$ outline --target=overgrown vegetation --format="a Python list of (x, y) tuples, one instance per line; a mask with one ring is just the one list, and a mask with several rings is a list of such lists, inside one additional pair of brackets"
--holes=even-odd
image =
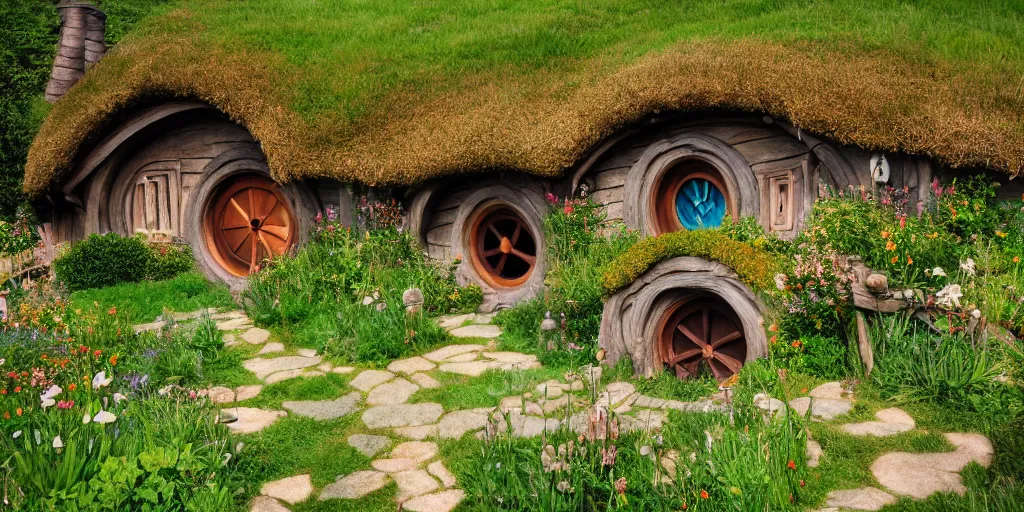
[[(350, 360), (385, 362), (415, 349), (436, 345), (445, 339), (445, 332), (427, 317), (427, 313), (440, 314), (474, 311), (483, 298), (479, 286), (461, 287), (455, 282), (454, 267), (443, 268), (427, 260), (410, 235), (396, 229), (402, 215), (394, 203), (378, 203), (365, 211), (372, 216), (359, 223), (364, 227), (355, 229), (339, 225), (331, 211), (318, 223), (311, 241), (303, 246), (294, 257), (275, 259), (269, 267), (252, 277), (242, 297), (245, 308), (251, 318), (263, 324), (289, 326), (299, 344)], [(402, 294), (413, 288), (420, 290), (423, 302), (419, 312), (407, 313)]]

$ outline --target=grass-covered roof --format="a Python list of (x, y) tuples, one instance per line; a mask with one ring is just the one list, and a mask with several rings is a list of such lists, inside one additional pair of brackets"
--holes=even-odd
[(119, 112), (158, 97), (200, 99), (211, 103), (248, 128), (261, 143), (277, 179), (326, 176), (378, 185), (413, 183), (440, 174), (506, 167), (542, 175), (557, 175), (595, 143), (623, 125), (658, 111), (724, 108), (762, 112), (786, 119), (803, 129), (867, 147), (933, 156), (952, 166), (988, 166), (1017, 174), (1024, 166), (1024, 5), (1014, 0), (975, 2), (968, 0), (716, 0), (660, 1), (646, 0), (175, 0), (138, 25), (53, 108), (30, 151), (24, 187), (31, 194), (40, 194), (67, 172), (83, 143)]

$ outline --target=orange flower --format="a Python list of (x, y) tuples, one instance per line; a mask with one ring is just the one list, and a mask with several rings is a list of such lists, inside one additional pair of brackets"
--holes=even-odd
[(20, 407), (19, 406), (16, 410), (16, 412), (17, 416), (21, 417), (23, 413), (23, 409)]
[(791, 346), (794, 348), (798, 348), (802, 346), (802, 342), (800, 340), (796, 340), (791, 343)]
[(790, 460), (787, 464), (787, 468), (788, 468), (792, 470), (796, 470), (796, 466), (794, 461), (792, 460)]
[(894, 256), (891, 260), (891, 263), (895, 264), (896, 263), (897, 263), (899, 259), (898, 256)]
[(907, 265), (912, 265), (913, 263), (913, 261), (912, 257), (908, 256), (907, 261)]
[(1011, 260), (1015, 263), (1019, 263), (1020, 261), (1020, 257), (1018, 256), (1014, 256), (1013, 260)]
[(886, 231), (882, 231), (884, 232), (881, 232), (881, 238), (883, 239), (887, 239), (890, 237), (890, 233)]
[(772, 336), (770, 339), (770, 343), (773, 344), (777, 342), (777, 336)]
[(118, 360), (118, 356), (115, 354), (109, 358), (109, 361), (112, 366), (116, 366)]
[(77, 385), (78, 384), (72, 383), (68, 385), (68, 390), (70, 391), (74, 391), (76, 388), (77, 390)]
[(885, 249), (887, 250), (885, 251), (892, 251), (896, 250), (897, 246), (891, 241), (887, 241)]
[(5, 420), (9, 420), (11, 417), (9, 412), (7, 411), (5, 411), (3, 415), (3, 417)]
[(709, 497), (709, 495), (706, 490), (702, 489), (701, 489), (700, 493), (700, 497), (703, 499), (708, 499)]
[(93, 356), (96, 358), (98, 358), (102, 353), (102, 351), (100, 350), (96, 350), (93, 352)]
[(117, 314), (117, 310), (116, 307), (111, 307), (108, 311), (108, 315), (110, 315), (112, 316)]

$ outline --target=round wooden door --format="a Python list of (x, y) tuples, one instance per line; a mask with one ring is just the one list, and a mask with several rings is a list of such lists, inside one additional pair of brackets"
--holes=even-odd
[(295, 242), (295, 222), (279, 187), (270, 178), (260, 175), (244, 175), (228, 179), (215, 194), (206, 218), (206, 238), (211, 251), (218, 263), (234, 275), (243, 276), (258, 270), (265, 260), (286, 253)]
[(738, 373), (746, 357), (746, 341), (738, 318), (730, 307), (722, 301), (714, 297), (704, 296), (681, 302), (669, 309), (663, 317), (659, 340), (659, 349), (662, 360), (680, 379), (696, 377), (708, 371), (719, 381), (723, 381)]
[(517, 213), (511, 209), (502, 207), (480, 214), (473, 225), (469, 247), (472, 252), (472, 262), (479, 275), (495, 286), (510, 287), (519, 286), (527, 280), (532, 272), (537, 260), (537, 246), (536, 241), (525, 220)]

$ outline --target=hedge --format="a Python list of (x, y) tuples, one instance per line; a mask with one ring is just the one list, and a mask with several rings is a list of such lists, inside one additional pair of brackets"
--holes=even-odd
[(782, 264), (776, 257), (747, 243), (734, 240), (720, 232), (712, 230), (674, 232), (642, 240), (610, 263), (603, 274), (602, 284), (607, 294), (611, 294), (630, 284), (657, 263), (671, 258), (689, 256), (717, 262), (729, 267), (737, 273), (741, 281), (756, 290), (761, 291), (774, 287), (774, 276), (782, 271)]

